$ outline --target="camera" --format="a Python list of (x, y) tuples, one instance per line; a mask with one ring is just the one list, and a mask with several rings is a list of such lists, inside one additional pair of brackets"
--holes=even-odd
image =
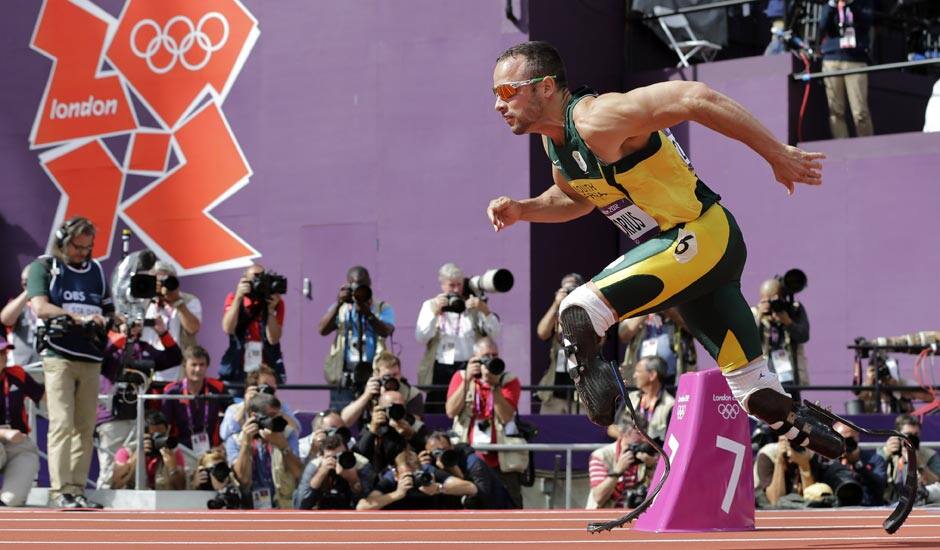
[(792, 316), (795, 310), (794, 299), (794, 295), (804, 290), (807, 284), (807, 278), (804, 272), (796, 268), (788, 270), (782, 277), (777, 277), (781, 288), (780, 292), (781, 296), (771, 301), (769, 305), (772, 312), (779, 313), (785, 312)]
[(441, 310), (461, 314), (466, 310), (465, 300), (472, 295), (484, 299), (486, 293), (499, 293), (508, 292), (514, 286), (514, 278), (510, 270), (498, 268), (488, 270), (483, 274), (464, 279), (463, 295), (452, 293), (447, 294), (448, 303)]
[(455, 466), (458, 464), (459, 458), (457, 451), (453, 449), (436, 449), (431, 452), (431, 454), (435, 461), (439, 460), (444, 468), (450, 468)]
[(281, 416), (271, 417), (263, 414), (259, 414), (255, 417), (255, 421), (258, 425), (260, 429), (266, 429), (272, 432), (278, 433), (283, 432), (287, 425), (287, 420)]
[[(223, 483), (227, 481), (231, 471), (229, 466), (224, 461), (220, 461), (208, 467), (201, 467), (200, 471), (206, 472), (210, 476), (218, 481), (218, 482)], [(213, 490), (211, 479), (207, 479), (204, 483), (197, 487), (198, 490)]]
[[(505, 363), (501, 358), (488, 355), (485, 355), (479, 358), (479, 363), (487, 368), (488, 372), (494, 375), (499, 376), (505, 372)], [(474, 376), (477, 378), (482, 378), (482, 372)]]
[(414, 487), (417, 488), (428, 486), (433, 482), (433, 475), (429, 472), (420, 470), (410, 474), (414, 481)]
[[(155, 275), (144, 273), (139, 273), (135, 272), (130, 279), (129, 292), (131, 297), (135, 299), (145, 300), (154, 299), (157, 295), (157, 279)], [(177, 285), (178, 288), (178, 280)]]
[(863, 496), (863, 490), (861, 484), (856, 480), (852, 471), (837, 461), (821, 460), (819, 467), (819, 475), (820, 481), (828, 485), (832, 488), (834, 496), (837, 498), (839, 506), (856, 506), (861, 504)]
[(449, 293), (446, 295), (447, 301), (447, 305), (441, 308), (441, 312), (451, 312), (461, 314), (466, 310), (465, 300), (459, 295), (455, 293)]
[[(400, 404), (393, 404), (384, 408), (384, 409), (390, 420), (400, 421), (406, 418), (407, 412), (404, 406)], [(379, 427), (376, 436), (383, 437), (390, 433), (390, 427), (387, 421)], [(413, 421), (409, 423), (413, 423)]]
[(344, 301), (350, 304), (356, 303), (361, 304), (366, 304), (373, 298), (373, 293), (369, 285), (361, 285), (354, 283), (347, 287), (351, 291)]
[(275, 395), (276, 391), (275, 387), (268, 384), (260, 384), (257, 388), (257, 392), (263, 394), (271, 395)]
[[(645, 453), (649, 455), (655, 455), (657, 454), (656, 450), (649, 444), (644, 442), (642, 443), (633, 443), (628, 446), (628, 450), (633, 453), (634, 457), (638, 461), (637, 457), (638, 453)], [(645, 489), (644, 492), (645, 495)]]
[(343, 452), (337, 456), (337, 462), (342, 468), (347, 470), (355, 467), (357, 462), (354, 452), (348, 450)]
[(647, 492), (647, 487), (644, 485), (640, 485), (628, 490), (627, 491), (624, 497), (624, 502), (627, 508), (636, 508), (645, 500)]
[(251, 288), (248, 295), (251, 298), (257, 300), (265, 300), (272, 295), (277, 294), (287, 294), (287, 278), (272, 271), (266, 271), (256, 275), (250, 282)]
[(111, 412), (116, 420), (128, 420), (136, 418), (136, 405), (141, 388), (146, 389), (150, 377), (156, 366), (154, 360), (138, 360), (128, 360), (122, 364), (122, 369), (117, 376), (117, 380), (114, 386), (113, 396), (111, 404)]
[(386, 374), (381, 377), (380, 382), (380, 387), (385, 391), (399, 391), (401, 387), (399, 380), (392, 375)]
[(228, 485), (221, 490), (211, 499), (207, 503), (207, 508), (215, 510), (218, 509), (238, 509), (242, 508), (242, 498), (241, 493), (238, 488), (232, 485)]
[(342, 383), (344, 388), (353, 390), (357, 396), (361, 394), (374, 370), (372, 363), (363, 361), (355, 364), (352, 371), (346, 370), (343, 373), (343, 379)]
[(148, 456), (153, 457), (159, 456), (162, 449), (165, 448), (173, 450), (178, 446), (178, 442), (176, 438), (166, 433), (155, 433), (149, 435), (152, 442), (152, 446)]
[(352, 437), (351, 431), (346, 426), (341, 426), (337, 428), (330, 428), (326, 433), (327, 436), (339, 435), (343, 440), (347, 445)]
[[(62, 315), (50, 319), (45, 323), (44, 330), (37, 333), (37, 339), (42, 339), (42, 348), (51, 345), (55, 348), (58, 342), (62, 340), (77, 338), (84, 340), (90, 344), (94, 349), (103, 354), (108, 341), (106, 328), (91, 320), (82, 323), (75, 321), (70, 315)], [(69, 347), (63, 342), (63, 347)]]

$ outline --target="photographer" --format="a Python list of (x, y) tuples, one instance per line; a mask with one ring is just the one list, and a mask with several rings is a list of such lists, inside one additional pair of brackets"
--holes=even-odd
[(8, 328), (6, 337), (11, 346), (9, 356), (10, 366), (24, 366), (42, 361), (36, 349), (36, 329), (38, 319), (30, 304), (27, 286), (29, 264), (22, 270), (20, 279), (22, 292), (6, 304), (0, 312), (0, 324)]
[(367, 379), (373, 374), (373, 362), (376, 356), (386, 349), (386, 340), (394, 331), (395, 316), (392, 307), (384, 301), (374, 301), (369, 272), (363, 266), (354, 266), (347, 271), (347, 281), (340, 289), (336, 303), (332, 304), (318, 324), (321, 336), (326, 336), (336, 330), (336, 334), (326, 359), (324, 373), (327, 383), (337, 387), (331, 390), (330, 408), (342, 409), (363, 392)]
[[(238, 436), (248, 416), (248, 404), (254, 396), (261, 392), (271, 395), (276, 395), (278, 385), (275, 372), (272, 368), (263, 363), (258, 370), (250, 372), (246, 375), (244, 396), (242, 400), (227, 407), (220, 425), (220, 437), (223, 442), (227, 442), (230, 438)], [(296, 434), (300, 432), (300, 423), (289, 406), (281, 400), (281, 408), (285, 418)]]
[(846, 440), (846, 450), (840, 462), (852, 473), (854, 481), (860, 484), (863, 490), (861, 506), (884, 506), (884, 494), (886, 486), (886, 460), (875, 451), (863, 451), (859, 446), (859, 433), (842, 423), (838, 423), (833, 427)]
[[(167, 262), (157, 261), (153, 268), (157, 281), (157, 295), (148, 305), (144, 318), (150, 320), (160, 319), (172, 338), (182, 350), (196, 344), (196, 335), (201, 328), (202, 310), (201, 302), (198, 297), (181, 291), (175, 268)], [(153, 380), (163, 382), (173, 382), (181, 378), (181, 363), (177, 362), (169, 368), (158, 370), (154, 375)], [(142, 336), (143, 340), (156, 349), (163, 349), (161, 331), (154, 326), (145, 326)]]
[(167, 331), (162, 319), (157, 318), (153, 327), (161, 339), (161, 350), (141, 340), (142, 327), (140, 321), (122, 322), (117, 333), (111, 333), (103, 361), (99, 391), (110, 396), (106, 401), (98, 403), (96, 433), (98, 441), (99, 476), (96, 485), (96, 489), (109, 489), (113, 476), (114, 454), (123, 446), (133, 430), (137, 414), (136, 405), (138, 393), (145, 393), (153, 372), (172, 368), (181, 362), (182, 354), (179, 347)]
[[(675, 400), (663, 387), (662, 380), (665, 376), (667, 364), (662, 358), (655, 355), (641, 358), (633, 371), (633, 377), (634, 383), (638, 389), (631, 392), (628, 396), (636, 412), (646, 420), (647, 426), (647, 433), (653, 438), (659, 441), (664, 441)], [(607, 432), (609, 436), (615, 439), (620, 437), (619, 425), (615, 424), (608, 427)], [(625, 407), (621, 407), (620, 418), (631, 416)]]
[(805, 284), (805, 275), (803, 275), (803, 284), (791, 289), (784, 281), (794, 272), (803, 273), (796, 270), (792, 270), (783, 277), (766, 280), (760, 287), (760, 299), (758, 305), (752, 308), (752, 312), (758, 325), (763, 351), (768, 360), (770, 371), (776, 373), (784, 388), (792, 395), (795, 400), (799, 400), (799, 393), (788, 388), (793, 385), (808, 385), (810, 382), (804, 344), (810, 340), (810, 328), (806, 311), (802, 304), (792, 299), (794, 294), (800, 291)]
[(205, 397), (228, 395), (221, 381), (205, 376), (211, 362), (208, 352), (199, 345), (187, 348), (183, 353), (184, 365), (184, 379), (164, 387), (164, 393), (168, 395), (192, 395), (194, 399), (169, 399), (163, 401), (162, 410), (170, 424), (171, 432), (180, 443), (190, 448), (198, 456), (221, 444), (220, 429), (220, 418), (227, 405), (226, 399)]
[(811, 450), (791, 445), (786, 436), (780, 436), (777, 442), (767, 444), (759, 450), (754, 465), (756, 506), (761, 509), (770, 508), (787, 508), (804, 507), (804, 489), (816, 484), (821, 479), (817, 461), (812, 460), (815, 455)]
[(51, 257), (42, 257), (33, 262), (29, 269), (27, 288), (31, 307), (45, 330), (42, 356), (48, 408), (49, 428), (47, 446), (50, 481), (49, 501), (51, 506), (58, 508), (100, 508), (100, 505), (84, 498), (84, 489), (92, 457), (97, 397), (102, 358), (106, 342), (105, 317), (112, 314), (113, 306), (102, 267), (92, 256), (96, 229), (87, 218), (77, 217), (67, 221), (55, 231)]
[[(924, 487), (940, 482), (940, 456), (935, 450), (920, 446), (921, 425), (917, 417), (907, 414), (902, 414), (895, 419), (895, 429), (908, 437), (915, 446), (918, 470), (917, 477), (919, 486)], [(878, 449), (878, 453), (886, 462), (886, 476), (887, 484), (884, 495), (885, 503), (895, 503), (901, 494), (899, 487), (903, 485), (906, 473), (906, 467), (909, 462), (905, 453), (902, 454), (902, 444), (898, 437), (890, 437), (882, 448)]]
[(305, 465), (314, 458), (320, 455), (322, 444), (326, 437), (332, 433), (336, 433), (337, 430), (344, 430), (348, 433), (348, 429), (340, 416), (340, 412), (333, 409), (327, 409), (318, 413), (313, 419), (311, 423), (311, 433), (298, 440), (299, 456)]
[(447, 509), (454, 507), (454, 496), (459, 497), (476, 494), (476, 488), (472, 483), (450, 475), (429, 465), (422, 466), (416, 453), (409, 448), (394, 457), (394, 470), (390, 470), (380, 477), (374, 489), (357, 504), (357, 510), (374, 510), (378, 509), (397, 510)]
[(416, 452), (423, 450), (426, 443), (426, 438), (430, 431), (421, 420), (407, 412), (403, 395), (395, 390), (382, 393), (371, 413), (371, 418), (366, 430), (361, 431), (355, 450), (360, 454), (370, 459), (376, 471), (383, 471), (400, 452), (408, 448)]
[(223, 331), (229, 335), (229, 345), (222, 357), (219, 372), (220, 379), (227, 382), (243, 383), (246, 373), (258, 369), (263, 361), (275, 369), (279, 382), (284, 383), (286, 378), (280, 344), (285, 313), (285, 305), (281, 295), (286, 289), (286, 279), (276, 274), (267, 271), (259, 264), (254, 264), (246, 269), (234, 292), (226, 296), (222, 321)]
[[(442, 292), (422, 304), (416, 324), (415, 333), (418, 342), (427, 348), (418, 369), (418, 385), (447, 385), (456, 372), (461, 372), (472, 355), (474, 341), (483, 336), (498, 337), (501, 329), (498, 317), (491, 312), (485, 299), (474, 295), (467, 296), (463, 271), (453, 263), (448, 263), (439, 268), (438, 277)], [(425, 410), (429, 413), (444, 413), (445, 392), (438, 390), (428, 391)]]
[[(515, 418), (521, 391), (521, 383), (515, 375), (506, 371), (506, 365), (499, 357), (498, 347), (490, 337), (482, 337), (473, 345), (473, 354), (465, 369), (454, 373), (447, 392), (446, 413), (453, 421), (453, 430), (464, 444), (504, 443), (504, 437), (516, 431)], [(516, 508), (522, 508), (522, 496), (521, 491), (522, 471), (511, 471), (508, 464), (501, 465), (498, 452), (485, 452), (482, 456), (486, 464), (498, 472), (501, 480), (508, 490)]]
[[(146, 417), (146, 434), (143, 441), (143, 448), (146, 459), (147, 488), (151, 490), (186, 490), (185, 460), (175, 438), (169, 434), (169, 426), (166, 418), (160, 411), (150, 411)], [(113, 476), (111, 484), (113, 489), (135, 489), (135, 469), (139, 454), (135, 452), (132, 447), (122, 447), (115, 453)]]
[(289, 510), (292, 506), (292, 497), (303, 470), (303, 465), (298, 457), (297, 434), (289, 425), (282, 412), (279, 400), (274, 396), (259, 392), (248, 404), (249, 419), (243, 427), (239, 437), (230, 438), (226, 444), (226, 451), (236, 478), (243, 489), (251, 494), (254, 509), (266, 509), (275, 507)]
[(634, 508), (645, 498), (649, 481), (655, 469), (659, 457), (648, 443), (643, 442), (631, 416), (623, 415), (618, 426), (619, 437), (616, 441), (592, 452), (589, 463), (590, 491), (586, 507), (590, 509), (603, 508)]
[(380, 395), (386, 391), (396, 391), (402, 394), (405, 400), (405, 407), (407, 412), (419, 418), (424, 415), (424, 398), (422, 393), (408, 383), (401, 373), (400, 359), (390, 352), (385, 351), (378, 354), (374, 361), (375, 369), (373, 375), (369, 378), (361, 395), (354, 401), (342, 409), (342, 417), (346, 426), (351, 427), (360, 421), (364, 424), (369, 423), (371, 410)]
[[(822, 71), (829, 72), (867, 67), (869, 59), (870, 34), (874, 17), (874, 0), (829, 0), (819, 13), (817, 40), (823, 55)], [(868, 74), (855, 74), (831, 76), (823, 79), (829, 108), (829, 125), (833, 139), (849, 138), (846, 117), (847, 99), (857, 136), (873, 136), (873, 125), (868, 103)]]
[(467, 496), (462, 504), (465, 509), (505, 509), (513, 507), (512, 499), (496, 472), (486, 465), (470, 446), (465, 444), (453, 445), (446, 433), (437, 430), (428, 436), (425, 449), (417, 456), (422, 466), (430, 465), (457, 478), (471, 482), (476, 490), (475, 494)]
[(551, 341), (548, 367), (538, 385), (553, 386), (570, 386), (570, 390), (548, 390), (540, 391), (536, 394), (541, 402), (539, 414), (574, 414), (577, 408), (573, 382), (568, 374), (567, 365), (567, 357), (563, 350), (561, 333), (558, 313), (561, 302), (571, 292), (584, 283), (583, 277), (577, 273), (571, 273), (564, 276), (561, 280), (560, 288), (556, 291), (553, 301), (538, 323), (536, 332), (539, 339), (543, 341)]
[(623, 320), (618, 326), (618, 340), (627, 346), (621, 368), (624, 379), (629, 380), (634, 377), (633, 369), (642, 357), (657, 356), (663, 359), (667, 366), (665, 375), (659, 381), (664, 385), (674, 386), (679, 376), (688, 372), (695, 372), (697, 363), (697, 356), (693, 337), (689, 331), (677, 308), (670, 308), (665, 311)]
[(336, 433), (325, 437), (318, 457), (311, 460), (304, 469), (299, 486), (294, 495), (294, 509), (355, 509), (359, 499), (371, 492), (373, 479), (375, 474), (367, 458), (347, 449), (347, 444), (342, 435)]
[(12, 347), (8, 341), (0, 333), (0, 474), (3, 478), (3, 483), (0, 489), (0, 506), (21, 506), (25, 504), (31, 486), (39, 471), (39, 451), (34, 441), (27, 436), (29, 429), (24, 399), (30, 398), (38, 405), (45, 394), (43, 386), (35, 381), (19, 365), (7, 366), (8, 355)]

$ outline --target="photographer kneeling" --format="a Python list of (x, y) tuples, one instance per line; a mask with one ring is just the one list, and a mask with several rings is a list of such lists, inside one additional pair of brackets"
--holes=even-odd
[(632, 417), (628, 414), (624, 414), (619, 423), (619, 438), (614, 442), (592, 452), (589, 464), (589, 473), (591, 490), (588, 497), (586, 508), (590, 509), (603, 508), (634, 508), (645, 499), (649, 482), (658, 460), (658, 455), (649, 444), (642, 440)]
[(476, 487), (476, 494), (465, 498), (462, 503), (464, 508), (473, 509), (504, 509), (513, 508), (512, 499), (496, 472), (486, 465), (470, 446), (465, 444), (453, 445), (445, 432), (435, 431), (428, 437), (425, 449), (419, 455), (420, 464), (434, 466), (438, 469), (461, 479), (469, 481)]
[[(186, 490), (186, 478), (184, 466), (184, 457), (175, 438), (169, 435), (169, 426), (166, 418), (160, 411), (150, 411), (146, 417), (146, 434), (143, 441), (143, 448), (146, 462), (147, 488), (153, 490)], [(140, 454), (127, 447), (122, 447), (115, 453), (113, 475), (111, 487), (115, 489), (135, 489), (135, 467)]]
[(359, 500), (371, 492), (374, 471), (366, 458), (347, 449), (347, 441), (338, 432), (326, 437), (321, 447), (319, 456), (311, 460), (305, 468), (298, 488), (294, 495), (294, 507), (298, 509), (355, 509)]
[(464, 496), (474, 496), (478, 488), (472, 483), (453, 476), (430, 465), (421, 465), (416, 453), (409, 449), (397, 455), (394, 460), (395, 468), (387, 471), (379, 479), (373, 491), (365, 498), (361, 499), (357, 505), (357, 510), (394, 509), (399, 510), (448, 509), (460, 507), (454, 503)]
[(370, 459), (376, 471), (381, 471), (391, 464), (395, 456), (407, 448), (417, 453), (424, 449), (429, 430), (420, 419), (407, 412), (403, 395), (396, 391), (386, 391), (380, 396), (378, 403), (372, 411), (372, 416), (367, 429), (361, 432), (355, 450), (360, 454)]
[(274, 507), (290, 509), (292, 505), (292, 496), (304, 468), (298, 456), (297, 435), (282, 414), (279, 400), (274, 396), (259, 392), (248, 404), (249, 420), (243, 425), (240, 437), (232, 437), (226, 443), (226, 450), (236, 478), (243, 489), (251, 492), (253, 509), (266, 509)]
[(249, 501), (243, 497), (237, 482), (227, 462), (224, 449), (220, 448), (214, 448), (200, 456), (194, 469), (190, 482), (191, 487), (195, 490), (216, 491), (216, 495), (207, 501), (207, 509), (250, 509)]

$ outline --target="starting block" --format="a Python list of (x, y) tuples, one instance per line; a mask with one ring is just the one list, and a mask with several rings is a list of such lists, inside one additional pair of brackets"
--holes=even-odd
[[(733, 397), (721, 372), (717, 368), (701, 372), (687, 373), (680, 377), (675, 403), (663, 447), (671, 462), (671, 472), (655, 501), (636, 521), (634, 530), (653, 532), (743, 531), (755, 529), (755, 508), (749, 421), (747, 414)], [(663, 473), (664, 465), (660, 462), (649, 486), (656, 486)]]

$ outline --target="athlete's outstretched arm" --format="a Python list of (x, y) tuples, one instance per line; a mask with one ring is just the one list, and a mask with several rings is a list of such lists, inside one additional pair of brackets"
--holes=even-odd
[(506, 196), (502, 196), (490, 201), (487, 210), (487, 214), (496, 232), (519, 221), (541, 222), (552, 223), (569, 221), (585, 215), (594, 209), (594, 205), (589, 201), (572, 189), (558, 169), (553, 167), (553, 175), (554, 185), (537, 197), (517, 201)]
[[(604, 94), (590, 101), (581, 101), (572, 114), (579, 132), (594, 152), (618, 152), (623, 142), (632, 137), (640, 136), (687, 121), (694, 121), (744, 143), (759, 154), (771, 165), (776, 179), (792, 193), (795, 182), (818, 186), (822, 181), (820, 159), (826, 157), (821, 153), (807, 152), (780, 142), (776, 137), (739, 103), (699, 82), (672, 81), (654, 84), (621, 94), (617, 93)], [(609, 162), (617, 158), (604, 158)]]

